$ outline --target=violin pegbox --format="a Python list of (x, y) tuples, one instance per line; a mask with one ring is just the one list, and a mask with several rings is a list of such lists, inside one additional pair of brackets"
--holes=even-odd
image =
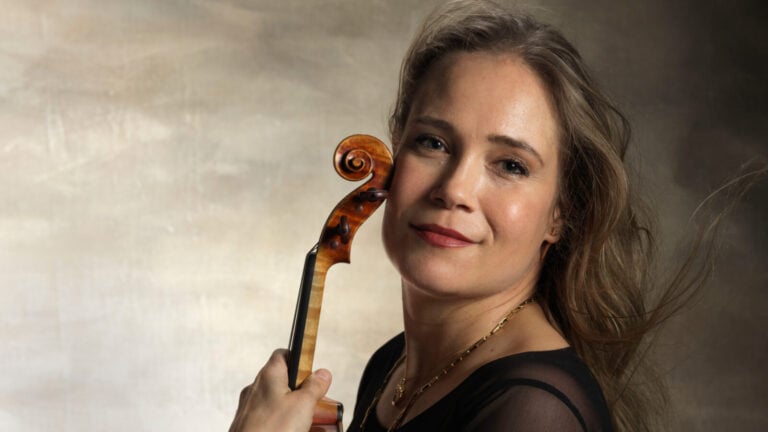
[(393, 158), (389, 148), (381, 140), (369, 135), (352, 135), (339, 143), (334, 154), (334, 168), (341, 177), (350, 181), (359, 181), (369, 177), (367, 181), (351, 192), (337, 205), (330, 215), (321, 234), (319, 254), (325, 253), (329, 254), (332, 262), (349, 262), (349, 258), (351, 242), (357, 230), (362, 224), (381, 204), (386, 198)]

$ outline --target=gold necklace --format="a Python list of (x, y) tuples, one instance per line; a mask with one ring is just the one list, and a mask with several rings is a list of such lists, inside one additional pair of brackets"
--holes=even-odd
[(400, 402), (404, 396), (405, 391), (405, 387), (407, 380), (406, 375), (407, 377), (407, 369), (401, 379), (397, 384), (394, 390), (393, 397), (391, 402), (392, 406), (396, 406)]
[[(531, 303), (535, 302), (535, 298), (532, 296), (515, 307), (487, 334), (478, 340), (460, 353), (438, 373), (425, 384), (412, 393), (406, 405), (397, 417), (387, 430), (387, 432), (391, 432), (398, 428), (416, 401), (431, 387), (438, 381), (447, 374), (458, 364), (500, 330), (509, 320), (514, 315)], [(395, 363), (385, 377), (381, 386), (377, 391), (371, 403), (368, 407), (364, 415), (360, 428), (361, 432), (364, 432), (367, 420), (371, 412), (375, 407), (380, 399), (384, 389), (387, 385), (394, 372), (405, 359), (404, 353)], [(404, 397), (406, 380), (405, 375), (397, 385), (395, 391), (392, 401), (393, 407)]]

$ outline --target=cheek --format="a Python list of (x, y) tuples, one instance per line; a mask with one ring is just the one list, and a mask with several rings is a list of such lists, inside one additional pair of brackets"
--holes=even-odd
[(407, 216), (403, 214), (402, 208), (399, 203), (397, 194), (391, 194), (385, 205), (381, 234), (385, 252), (390, 261), (398, 271), (401, 271), (401, 260), (407, 247)]
[(388, 198), (385, 205), (382, 227), (382, 238), (386, 252), (394, 263), (399, 249), (403, 249), (408, 233), (408, 224), (413, 213), (417, 211), (422, 198), (428, 195), (429, 185), (428, 179), (423, 175), (423, 171), (407, 157), (399, 157), (397, 163), (390, 186)]
[(385, 205), (383, 220), (381, 228), (381, 237), (385, 250), (391, 261), (393, 252), (392, 249), (393, 245), (397, 243), (393, 238), (394, 236), (394, 231), (393, 227), (394, 219), (392, 215), (393, 210), (392, 209), (391, 201), (388, 200)]
[(396, 170), (393, 177), (390, 185), (388, 197), (385, 203), (384, 214), (382, 225), (382, 239), (388, 255), (392, 258), (395, 246), (399, 243), (397, 239), (398, 226), (401, 224), (402, 214), (408, 200), (407, 193), (407, 188), (402, 187), (408, 183), (403, 177), (401, 170)]
[(387, 202), (387, 212), (392, 212), (395, 214), (400, 214), (419, 200), (424, 195), (429, 183), (424, 173), (423, 167), (420, 167), (409, 158), (405, 157), (400, 157), (396, 163), (396, 167), (389, 190), (389, 194)]
[(512, 200), (510, 204), (503, 206), (496, 205), (493, 211), (494, 216), (491, 220), (492, 228), (497, 234), (508, 237), (517, 244), (526, 243), (533, 247), (538, 248), (548, 230), (551, 210), (549, 206), (537, 200)]

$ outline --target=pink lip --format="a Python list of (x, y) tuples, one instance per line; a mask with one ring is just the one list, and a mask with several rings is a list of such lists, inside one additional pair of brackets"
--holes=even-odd
[(412, 225), (418, 235), (428, 243), (434, 246), (441, 247), (465, 247), (477, 243), (462, 235), (460, 232), (434, 224), (424, 224), (422, 225)]

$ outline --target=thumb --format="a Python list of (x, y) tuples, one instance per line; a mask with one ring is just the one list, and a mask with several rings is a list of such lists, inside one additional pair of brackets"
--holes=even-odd
[(300, 392), (305, 392), (310, 395), (317, 401), (323, 397), (327, 392), (330, 386), (332, 378), (330, 371), (323, 369), (319, 369), (312, 374), (303, 381), (300, 388)]

